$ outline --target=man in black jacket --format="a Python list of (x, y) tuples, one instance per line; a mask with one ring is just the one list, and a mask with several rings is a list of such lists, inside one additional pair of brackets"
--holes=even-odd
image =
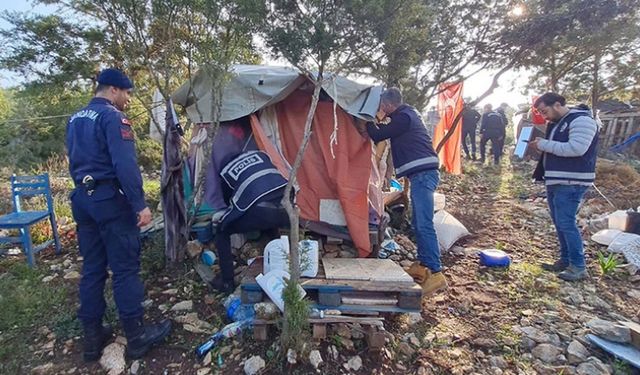
[(494, 159), (494, 164), (497, 165), (500, 163), (501, 149), (501, 145), (504, 139), (506, 132), (502, 116), (496, 112), (492, 110), (492, 105), (487, 103), (484, 107), (484, 112), (481, 119), (481, 126), (480, 130), (481, 138), (480, 145), (481, 163), (485, 163), (486, 145), (490, 139), (492, 146), (491, 148)]
[[(465, 104), (462, 115), (462, 141), (463, 149), (467, 158), (476, 161), (476, 130), (478, 122), (481, 117), (480, 113), (473, 107)], [(467, 136), (469, 137), (471, 145), (471, 154), (469, 153), (469, 149), (467, 145)]]

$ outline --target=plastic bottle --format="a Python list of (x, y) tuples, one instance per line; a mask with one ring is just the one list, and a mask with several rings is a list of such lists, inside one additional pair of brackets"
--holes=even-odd
[(235, 294), (231, 294), (224, 300), (223, 305), (227, 313), (228, 318), (235, 322), (246, 320), (253, 320), (255, 316), (255, 312), (253, 304), (242, 304), (241, 300), (239, 296)]
[(246, 320), (230, 323), (214, 334), (203, 344), (196, 348), (196, 355), (201, 361), (207, 353), (216, 346), (219, 342), (225, 338), (229, 338), (235, 336), (239, 334), (246, 328), (252, 327), (253, 322), (252, 318)]

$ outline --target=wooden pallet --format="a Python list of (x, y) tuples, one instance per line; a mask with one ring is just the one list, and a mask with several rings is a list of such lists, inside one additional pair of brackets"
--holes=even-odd
[[(414, 282), (355, 280), (326, 279), (323, 265), (320, 263), (318, 274), (315, 278), (301, 278), (301, 286), (306, 291), (307, 295), (312, 301), (312, 306), (321, 309), (332, 309), (351, 314), (377, 315), (382, 312), (402, 313), (411, 312), (420, 312), (421, 306), (422, 288)], [(241, 297), (243, 303), (254, 303), (261, 302), (265, 297), (264, 293), (255, 280), (256, 276), (262, 272), (262, 262), (258, 259), (244, 271), (244, 276), (241, 282)]]

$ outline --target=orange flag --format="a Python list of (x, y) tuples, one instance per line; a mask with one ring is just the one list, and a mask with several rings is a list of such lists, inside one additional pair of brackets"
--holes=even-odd
[[(463, 109), (463, 101), (462, 97), (463, 83), (459, 82), (457, 83), (445, 83), (440, 85), (439, 90), (441, 91), (438, 97), (438, 109), (440, 116), (440, 121), (434, 130), (433, 139), (433, 145), (435, 149), (449, 132), (453, 132), (439, 152), (439, 157), (447, 172), (454, 174), (461, 174), (462, 170), (461, 165), (461, 146), (462, 120), (460, 114)], [(455, 118), (459, 117), (456, 127), (452, 129)]]

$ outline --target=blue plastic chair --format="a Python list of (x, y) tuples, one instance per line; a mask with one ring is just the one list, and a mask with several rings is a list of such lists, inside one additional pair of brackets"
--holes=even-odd
[[(54, 212), (54, 206), (52, 198), (48, 173), (34, 176), (11, 176), (11, 188), (14, 211), (12, 213), (0, 216), (0, 229), (19, 229), (20, 233), (20, 237), (0, 237), (0, 243), (22, 243), (27, 259), (29, 266), (33, 267), (35, 263), (34, 258), (35, 254), (55, 242), (56, 255), (60, 253), (61, 249)], [(31, 226), (48, 218), (51, 224), (54, 238), (47, 241), (34, 247), (31, 237), (30, 230)], [(43, 194), (46, 198), (47, 209), (44, 211), (25, 211), (21, 209), (21, 197), (26, 197), (39, 196)]]

